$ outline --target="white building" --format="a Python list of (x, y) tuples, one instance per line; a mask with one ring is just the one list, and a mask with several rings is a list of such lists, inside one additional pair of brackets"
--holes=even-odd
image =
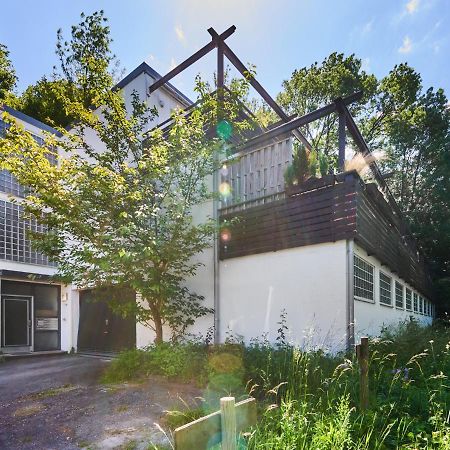
[[(197, 220), (216, 214), (224, 222), (239, 216), (239, 221), (224, 231), (217, 246), (204, 251), (199, 257), (204, 264), (193, 279), (186, 281), (190, 288), (205, 297), (206, 305), (214, 308), (215, 313), (198, 321), (189, 332), (203, 335), (214, 326), (218, 342), (223, 342), (229, 333), (242, 336), (245, 341), (264, 335), (271, 341), (275, 340), (282, 312), (286, 312), (289, 340), (293, 343), (336, 350), (352, 344), (358, 335), (379, 333), (381, 327), (414, 317), (421, 323), (431, 323), (434, 312), (425, 266), (413, 243), (407, 239), (403, 224), (375, 185), (365, 185), (356, 173), (352, 172), (310, 181), (294, 192), (285, 189), (283, 174), (292, 157), (292, 133), (272, 133), (270, 139), (251, 141), (240, 151), (239, 158), (218, 175), (219, 182), (230, 184), (232, 195), (218, 204), (211, 202), (199, 206), (195, 214)], [(30, 259), (29, 243), (17, 244), (13, 237), (14, 220), (19, 223), (19, 211), (8, 201), (8, 195), (20, 196), (20, 187), (3, 187), (12, 182), (9, 174), (3, 173), (0, 189), (1, 209), (16, 218), (2, 217), (3, 232), (0, 243), (0, 267), (2, 271), (2, 347), (4, 351), (53, 349), (106, 352), (134, 346), (143, 347), (153, 342), (154, 333), (143, 325), (119, 318), (110, 312), (106, 304), (88, 302), (92, 292), (79, 292), (73, 287), (49, 285), (45, 278), (56, 270), (39, 254)], [(148, 128), (166, 121), (175, 106), (186, 107), (192, 103), (169, 83), (147, 96), (148, 88), (160, 76), (144, 62), (118, 84), (128, 102), (134, 90), (152, 106), (156, 106), (160, 114)], [(9, 111), (37, 137), (47, 127), (21, 114)], [(36, 280), (30, 281), (29, 274), (37, 275)], [(22, 330), (15, 335), (11, 328)], [(22, 246), (28, 253), (20, 254)], [(95, 146), (95, 135), (90, 138)]]

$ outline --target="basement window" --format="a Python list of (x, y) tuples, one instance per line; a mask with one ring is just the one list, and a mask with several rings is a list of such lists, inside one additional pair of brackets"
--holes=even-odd
[(391, 306), (392, 304), (391, 286), (392, 282), (391, 278), (382, 272), (380, 270), (380, 304)]
[(405, 293), (405, 304), (407, 312), (412, 310), (412, 292), (410, 289), (406, 288)]
[(354, 255), (354, 295), (355, 299), (366, 301), (374, 302), (374, 267), (368, 263), (358, 256)]
[(395, 304), (397, 308), (401, 308), (402, 309), (404, 308), (403, 299), (403, 285), (397, 281), (395, 281)]

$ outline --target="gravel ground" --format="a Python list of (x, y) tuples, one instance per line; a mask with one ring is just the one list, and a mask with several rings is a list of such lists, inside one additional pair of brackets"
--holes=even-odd
[(187, 385), (171, 383), (159, 378), (152, 378), (140, 384), (100, 385), (98, 380), (108, 363), (107, 359), (76, 356), (55, 356), (53, 357), (37, 357), (4, 362), (0, 366), (0, 449), (15, 450), (50, 450), (87, 448), (92, 449), (142, 449), (153, 448), (149, 444), (167, 445), (168, 441), (157, 425), (168, 409), (182, 408), (181, 398), (188, 402), (201, 393), (197, 389)]

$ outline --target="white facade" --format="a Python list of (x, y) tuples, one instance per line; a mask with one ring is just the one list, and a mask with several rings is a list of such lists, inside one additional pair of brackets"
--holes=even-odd
[[(197, 258), (203, 265), (198, 270), (196, 276), (186, 281), (188, 289), (205, 297), (205, 306), (215, 309), (215, 313), (199, 319), (188, 332), (193, 335), (204, 335), (215, 326), (217, 339), (223, 343), (228, 336), (242, 337), (246, 343), (255, 338), (265, 338), (274, 343), (277, 337), (282, 313), (286, 313), (287, 337), (288, 342), (307, 348), (320, 348), (334, 352), (345, 348), (351, 340), (353, 325), (356, 339), (363, 335), (378, 335), (382, 327), (396, 324), (411, 317), (424, 324), (431, 324), (433, 310), (429, 308), (423, 311), (406, 310), (405, 299), (407, 289), (416, 294), (418, 302), (423, 296), (394, 273), (351, 241), (337, 241), (227, 259), (219, 261), (214, 246), (203, 251)], [(158, 76), (144, 63), (118, 84), (116, 88), (121, 90), (130, 109), (133, 90), (151, 107), (155, 106), (160, 114), (148, 124), (149, 129), (167, 120), (175, 107), (187, 107), (189, 101), (173, 87), (164, 87), (148, 96), (148, 89)], [(80, 312), (80, 293), (75, 286), (60, 286), (60, 349), (68, 351), (77, 347)], [(373, 295), (370, 301), (354, 296), (354, 275), (348, 264), (353, 264), (353, 253), (369, 264), (373, 271)], [(0, 261), (0, 269), (46, 275), (55, 274), (55, 268), (10, 261)], [(141, 324), (136, 324), (136, 346), (140, 348), (152, 344), (155, 336), (151, 329)], [(197, 207), (194, 212), (194, 220), (201, 221), (217, 214), (217, 205), (211, 201)], [(380, 303), (380, 273), (389, 278), (391, 285), (391, 306)], [(89, 144), (101, 152), (102, 144), (93, 132), (87, 136)], [(396, 282), (403, 287), (403, 307), (396, 306)], [(24, 122), (25, 128), (38, 136), (43, 131), (36, 125)], [(0, 192), (0, 199), (7, 200), (8, 195)], [(170, 331), (166, 328), (164, 336), (169, 337)]]
[(270, 342), (275, 342), (279, 325), (281, 311), (286, 312), (288, 330), (287, 337), (289, 342), (311, 348), (325, 348), (334, 349), (345, 346), (347, 329), (346, 322), (346, 241), (292, 248), (280, 251), (228, 259), (220, 263), (220, 336), (222, 341), (226, 338), (227, 332), (243, 336), (245, 341), (265, 335)]
[[(412, 293), (424, 298), (416, 289), (404, 280), (400, 278), (391, 269), (382, 265), (374, 256), (369, 256), (365, 250), (358, 246), (355, 246), (354, 253), (372, 266), (374, 271), (374, 297), (373, 301), (355, 298), (354, 307), (355, 334), (357, 338), (367, 335), (372, 336), (378, 335), (383, 327), (394, 326), (400, 322), (410, 320), (411, 318), (425, 325), (430, 325), (432, 322), (432, 315), (414, 311), (414, 296), (412, 299), (412, 309), (406, 309), (406, 289), (409, 289)], [(384, 304), (380, 302), (380, 272), (388, 276), (391, 280), (391, 305)], [(396, 306), (396, 297), (395, 282), (399, 283), (402, 287), (403, 301), (403, 307)]]

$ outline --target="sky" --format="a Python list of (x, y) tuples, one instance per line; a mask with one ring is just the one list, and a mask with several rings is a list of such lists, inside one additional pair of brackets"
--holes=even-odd
[[(282, 81), (289, 78), (293, 70), (321, 61), (332, 52), (355, 53), (363, 62), (364, 70), (383, 78), (396, 63), (407, 62), (422, 75), (424, 87), (442, 87), (450, 96), (450, 0), (127, 0), (28, 0), (3, 2), (0, 11), (0, 43), (7, 45), (19, 79), (18, 88), (19, 92), (44, 75), (50, 75), (57, 61), (55, 53), (56, 33), (59, 27), (69, 36), (71, 25), (79, 22), (81, 12), (89, 13), (103, 9), (110, 22), (113, 50), (127, 74), (144, 60), (163, 75), (211, 40), (207, 30), (211, 25), (220, 33), (233, 24), (238, 29), (226, 42), (244, 63), (256, 65), (257, 78), (273, 97), (281, 90)], [(215, 55), (211, 54), (172, 80), (173, 84), (193, 99), (194, 76), (199, 74), (207, 80), (215, 70)]]

